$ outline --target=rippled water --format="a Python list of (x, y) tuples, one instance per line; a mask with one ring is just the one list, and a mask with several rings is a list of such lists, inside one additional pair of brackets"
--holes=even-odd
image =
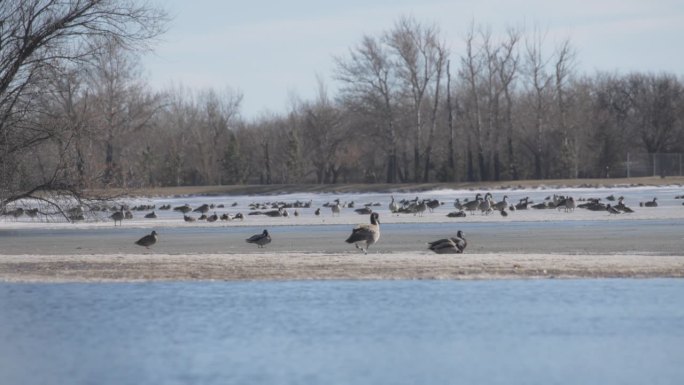
[(486, 281), (442, 281), (215, 282), (120, 284), (0, 284), (0, 384), (476, 384), (684, 384), (684, 280), (652, 280)]

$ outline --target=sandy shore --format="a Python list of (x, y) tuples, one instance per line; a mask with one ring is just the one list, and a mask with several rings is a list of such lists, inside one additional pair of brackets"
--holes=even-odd
[(116, 255), (83, 255), (79, 256), (47, 255), (34, 256), (20, 255), (0, 255), (0, 281), (9, 282), (118, 282), (196, 280), (289, 280), (398, 279), (521, 279), (544, 278), (625, 278), (684, 277), (684, 256), (623, 255), (513, 254), (438, 255), (423, 253), (370, 254), (342, 253), (334, 254), (265, 253), (244, 255), (232, 254), (164, 255), (160, 254)]

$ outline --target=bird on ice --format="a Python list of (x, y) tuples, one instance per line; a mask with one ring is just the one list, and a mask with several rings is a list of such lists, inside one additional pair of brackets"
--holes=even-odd
[[(380, 239), (380, 227), (379, 214), (375, 212), (370, 214), (370, 224), (359, 224), (353, 229), (351, 234), (346, 241), (348, 243), (354, 243), (356, 247), (362, 250), (366, 254), (369, 247)], [(365, 248), (359, 245), (365, 243)]]
[(257, 244), (260, 248), (271, 242), (271, 238), (267, 230), (265, 230), (260, 234), (256, 234), (246, 239), (247, 244), (248, 243), (252, 243)]
[(460, 229), (457, 233), (456, 237), (453, 237), (441, 239), (432, 242), (428, 242), (428, 248), (432, 251), (438, 254), (444, 254), (463, 253), (467, 245), (467, 242), (463, 233)]
[(156, 231), (152, 231), (150, 234), (146, 235), (135, 242), (135, 244), (148, 248), (156, 243), (158, 239)]

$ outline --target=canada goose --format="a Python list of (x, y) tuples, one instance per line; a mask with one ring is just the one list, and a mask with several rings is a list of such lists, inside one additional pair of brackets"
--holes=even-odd
[(193, 212), (197, 212), (202, 214), (206, 214), (209, 210), (209, 205), (207, 204), (202, 204), (202, 205), (193, 210)]
[(460, 229), (457, 233), (456, 237), (446, 238), (431, 242), (428, 243), (428, 248), (432, 251), (438, 254), (444, 254), (463, 253), (467, 245), (467, 242), (463, 233)]
[(265, 230), (260, 234), (256, 234), (246, 239), (247, 244), (248, 243), (253, 243), (258, 245), (258, 247), (262, 248), (267, 244), (271, 242), (271, 238), (267, 230)]
[(28, 209), (24, 210), (24, 213), (29, 217), (32, 219), (36, 218), (38, 214), (38, 208), (34, 208), (32, 209)]
[(214, 222), (218, 220), (218, 216), (215, 211), (214, 214), (210, 216), (207, 217), (207, 222)]
[(116, 227), (116, 222), (118, 221), (121, 226), (122, 224), (122, 220), (124, 219), (124, 215), (123, 211), (117, 211), (111, 215), (110, 214), (110, 218), (114, 220), (115, 225)]
[(320, 208), (318, 208), (316, 209), (314, 214), (317, 216), (321, 215), (320, 214)]
[(429, 212), (433, 212), (433, 210), (441, 205), (441, 204), (438, 199), (433, 199), (425, 202), (427, 206), (427, 208), (431, 211)]
[(355, 209), (354, 211), (359, 214), (363, 215), (367, 215), (372, 213), (374, 211), (369, 207), (362, 207), (364, 208)]
[(199, 220), (205, 220), (207, 219), (207, 215), (206, 214), (202, 214), (198, 219)]
[(504, 195), (503, 200), (495, 203), (492, 205), (492, 209), (497, 210), (499, 211), (508, 207), (508, 196), (506, 195)]
[(184, 221), (187, 222), (195, 222), (196, 220), (196, 218), (190, 216), (184, 215)]
[(242, 213), (236, 213), (233, 218), (234, 219), (244, 220), (244, 217)]
[(295, 209), (293, 214), (294, 214), (295, 217), (298, 217), (300, 215), (298, 210), (296, 209)]
[(157, 216), (153, 210), (152, 212), (145, 215), (144, 218), (150, 219), (154, 219), (158, 217)]
[(133, 219), (133, 215), (131, 211), (127, 210), (124, 213), (124, 219)]
[(565, 201), (564, 203), (565, 207), (565, 212), (573, 212), (576, 206), (576, 204), (573, 197), (568, 197)]
[(508, 216), (508, 214), (505, 210), (505, 208), (501, 208), (499, 211), (501, 215), (501, 216), (506, 217)]
[(474, 201), (469, 201), (464, 203), (462, 206), (464, 210), (469, 211), (470, 211), (473, 215), (475, 210), (479, 207), (480, 203), (482, 200), (481, 194), (477, 193)]
[(188, 204), (184, 204), (186, 205), (174, 207), (173, 210), (175, 211), (179, 211), (185, 214), (193, 210), (192, 209)]
[(391, 213), (395, 213), (399, 210), (399, 206), (395, 201), (394, 197), (392, 195), (391, 197), (391, 201), (389, 205), (389, 209)]
[(459, 211), (463, 209), (463, 204), (461, 203), (459, 198), (456, 198), (454, 202), (454, 207), (459, 210)]
[(418, 214), (418, 216), (422, 216), (423, 214), (427, 209), (427, 205), (425, 200), (423, 200), (413, 206), (413, 210), (414, 214)]
[(614, 207), (613, 207), (609, 204), (607, 204), (606, 207), (606, 211), (610, 212), (608, 213), (611, 214), (620, 214), (621, 212)]
[(156, 231), (152, 231), (151, 234), (145, 236), (136, 241), (135, 244), (142, 246), (149, 249), (149, 245), (150, 246), (154, 245), (157, 241), (157, 235)]
[[(375, 212), (370, 214), (370, 224), (359, 224), (353, 229), (351, 235), (346, 240), (347, 243), (354, 243), (356, 248), (361, 249), (366, 254), (369, 247), (378, 241), (380, 237), (380, 227), (379, 214)], [(358, 245), (365, 242), (365, 248)]]
[(514, 206), (516, 209), (517, 210), (522, 210), (527, 209), (527, 207), (529, 203), (529, 197), (525, 197), (525, 198), (520, 199), (518, 203)]
[(624, 199), (624, 197), (620, 196), (622, 197), (618, 198), (618, 204), (614, 206), (617, 209), (623, 212), (628, 213), (633, 213), (634, 211), (629, 207), (625, 205), (623, 201)]
[(492, 204), (491, 195), (492, 194), (489, 193), (485, 194), (484, 200), (481, 201), (478, 207), (480, 210), (482, 214), (489, 215), (489, 214), (492, 210)]
[(656, 201), (657, 199), (657, 197), (654, 197), (652, 201), (645, 202), (644, 205), (646, 207), (657, 207), (658, 205)]
[(457, 217), (466, 217), (466, 213), (464, 211), (460, 210), (461, 211), (456, 211), (448, 213), (447, 216), (448, 217), (452, 217), (450, 218)]
[(335, 202), (337, 202), (329, 207), (331, 207), (332, 215), (335, 216), (335, 214), (340, 215), (341, 207), (339, 200), (340, 199), (336, 199)]
[(233, 220), (232, 219), (232, 217), (227, 213), (225, 213), (221, 215), (220, 220), (225, 221)]

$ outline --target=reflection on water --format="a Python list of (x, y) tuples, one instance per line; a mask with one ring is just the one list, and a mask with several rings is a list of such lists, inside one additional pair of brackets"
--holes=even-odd
[(122, 284), (0, 284), (0, 383), (7, 384), (355, 384), (449, 384), (458, 383), (539, 384), (679, 384), (684, 382), (684, 280), (546, 280), (542, 281), (420, 282), (409, 281), (333, 282), (217, 282)]

